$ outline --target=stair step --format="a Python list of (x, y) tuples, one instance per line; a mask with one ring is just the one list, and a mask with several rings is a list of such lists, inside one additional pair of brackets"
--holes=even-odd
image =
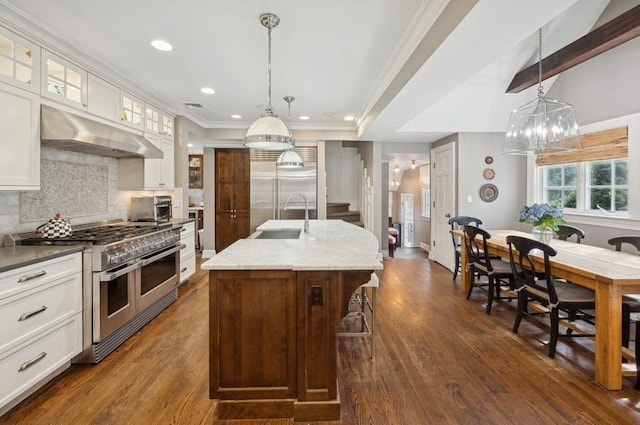
[(327, 203), (326, 210), (328, 215), (332, 213), (344, 212), (348, 212), (349, 210), (349, 203)]
[(327, 214), (327, 218), (330, 219), (342, 219), (342, 220), (351, 222), (360, 220), (360, 212), (358, 211), (346, 211), (344, 212), (340, 212)]

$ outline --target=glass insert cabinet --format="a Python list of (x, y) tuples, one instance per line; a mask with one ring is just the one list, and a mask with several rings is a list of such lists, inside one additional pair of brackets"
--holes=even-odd
[(189, 189), (203, 189), (203, 155), (189, 155)]

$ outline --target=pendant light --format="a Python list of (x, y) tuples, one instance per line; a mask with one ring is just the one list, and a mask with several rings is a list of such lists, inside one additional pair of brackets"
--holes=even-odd
[(266, 13), (260, 16), (260, 21), (262, 25), (268, 29), (268, 101), (264, 115), (253, 123), (249, 128), (245, 137), (245, 146), (250, 148), (266, 150), (286, 150), (293, 146), (294, 141), (287, 126), (274, 114), (271, 102), (271, 30), (279, 25), (280, 19), (276, 14)]
[(538, 33), (538, 74), (539, 80), (538, 97), (532, 101), (515, 110), (511, 113), (507, 129), (503, 154), (522, 154), (577, 150), (582, 149), (582, 144), (577, 123), (575, 117), (573, 106), (544, 96), (542, 81), (542, 27)]
[[(287, 169), (296, 168), (300, 168), (304, 166), (304, 164), (299, 154), (295, 150), (295, 140), (293, 139), (293, 143), (290, 149), (282, 153), (278, 158), (275, 165), (279, 168)], [(288, 104), (288, 125), (289, 131), (291, 134), (290, 113), (291, 108), (291, 104), (296, 98), (292, 96), (285, 96), (284, 99)]]

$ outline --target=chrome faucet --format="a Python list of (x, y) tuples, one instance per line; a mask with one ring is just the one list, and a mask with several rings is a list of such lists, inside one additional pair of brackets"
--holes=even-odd
[(309, 232), (309, 215), (307, 199), (306, 198), (303, 194), (299, 193), (291, 193), (287, 198), (285, 202), (283, 210), (284, 209), (285, 211), (290, 200), (293, 196), (301, 196), (304, 201), (305, 210), (304, 225), (304, 232), (307, 233)]

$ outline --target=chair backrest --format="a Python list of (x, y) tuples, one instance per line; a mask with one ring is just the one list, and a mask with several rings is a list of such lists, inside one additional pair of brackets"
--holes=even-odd
[(612, 238), (608, 240), (608, 244), (615, 246), (615, 251), (621, 251), (623, 244), (629, 244), (635, 247), (640, 252), (640, 236), (632, 235), (626, 235)]
[[(546, 302), (553, 305), (559, 301), (555, 290), (554, 281), (551, 272), (549, 257), (557, 255), (555, 249), (545, 243), (531, 239), (512, 235), (505, 238), (509, 248), (509, 258), (513, 275), (514, 282), (517, 292), (525, 288), (528, 294), (539, 301)], [(539, 266), (536, 270), (534, 256), (539, 264), (539, 253), (543, 253), (543, 272)]]
[(580, 243), (582, 239), (586, 237), (585, 231), (575, 226), (569, 225), (558, 225), (558, 229), (556, 233), (559, 239), (565, 241), (572, 236), (576, 235), (576, 243)]
[[(474, 217), (466, 216), (456, 216), (449, 219), (447, 223), (451, 226), (451, 230), (462, 230), (465, 225), (476, 224), (474, 225), (479, 226), (482, 224), (482, 220)], [(452, 234), (452, 239), (454, 250), (458, 249), (461, 246), (460, 241), (456, 236)]]
[(473, 264), (475, 268), (486, 273), (490, 273), (493, 269), (488, 251), (487, 240), (491, 238), (490, 234), (484, 230), (476, 226), (464, 225), (464, 236), (468, 262)]

